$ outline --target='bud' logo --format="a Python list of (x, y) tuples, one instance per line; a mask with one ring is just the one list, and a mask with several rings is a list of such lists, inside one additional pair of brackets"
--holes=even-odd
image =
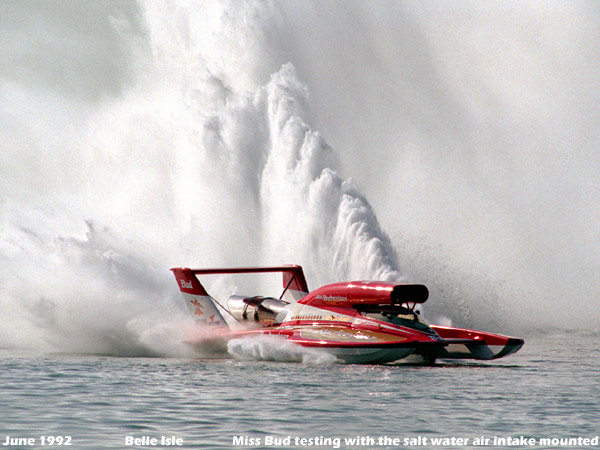
[(191, 281), (187, 282), (185, 280), (181, 279), (180, 281), (181, 287), (187, 289), (191, 289), (193, 288), (192, 283)]

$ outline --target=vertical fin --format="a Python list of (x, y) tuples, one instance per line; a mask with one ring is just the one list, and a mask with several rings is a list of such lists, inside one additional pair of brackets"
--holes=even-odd
[(282, 294), (282, 299), (292, 302), (296, 302), (308, 294), (309, 291), (305, 277), (301, 266), (295, 265), (290, 265), (286, 270), (282, 271), (284, 292)]
[(189, 310), (197, 322), (201, 325), (221, 327), (228, 327), (227, 323), (220, 312), (216, 305), (191, 269), (183, 268), (173, 268), (172, 271), (176, 279), (183, 297)]

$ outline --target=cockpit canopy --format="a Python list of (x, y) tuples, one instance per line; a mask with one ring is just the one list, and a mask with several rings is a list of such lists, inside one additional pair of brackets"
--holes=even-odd
[(411, 308), (401, 305), (370, 305), (362, 307), (358, 307), (357, 310), (366, 317), (413, 329), (431, 334), (436, 334), (430, 327), (428, 323), (423, 319), (419, 312), (414, 309), (414, 303)]

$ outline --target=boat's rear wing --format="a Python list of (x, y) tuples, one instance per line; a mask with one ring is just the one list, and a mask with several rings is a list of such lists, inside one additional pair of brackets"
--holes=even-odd
[[(189, 275), (193, 276), (195, 288), (200, 289), (205, 292), (204, 288), (194, 275), (234, 274), (253, 273), (264, 273), (281, 272), (283, 276), (283, 286), (284, 290), (280, 298), (284, 296), (287, 292), (292, 300), (296, 301), (303, 297), (309, 292), (306, 280), (301, 266), (297, 265), (283, 265), (281, 266), (247, 267), (227, 268), (204, 268), (200, 269), (178, 268), (171, 269), (179, 280), (178, 274), (187, 274), (186, 279), (190, 279)], [(184, 290), (187, 286), (183, 284), (179, 281), (181, 290), (185, 292)]]

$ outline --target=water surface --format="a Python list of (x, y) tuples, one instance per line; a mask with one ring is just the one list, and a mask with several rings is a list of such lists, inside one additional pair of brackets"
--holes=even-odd
[[(493, 362), (438, 363), (434, 366), (305, 364), (265, 361), (147, 358), (35, 353), (5, 349), (0, 353), (1, 427), (0, 438), (4, 443), (6, 436), (38, 438), (43, 435), (72, 436), (72, 448), (153, 448), (147, 445), (126, 445), (127, 436), (156, 438), (175, 437), (183, 440), (182, 448), (336, 448), (336, 438), (340, 438), (340, 448), (431, 448), (431, 438), (452, 437), (469, 439), (469, 445), (441, 446), (436, 448), (472, 448), (476, 437), (490, 438), (487, 448), (504, 448), (493, 444), (493, 437), (560, 438), (598, 436), (600, 357), (596, 335), (558, 334), (529, 338), (519, 354)], [(371, 445), (367, 438), (428, 438), (428, 445)], [(291, 445), (265, 445), (268, 436), (278, 439), (292, 438)], [(362, 438), (364, 445), (344, 445), (344, 438)], [(248, 445), (233, 446), (236, 436)], [(295, 437), (308, 439), (294, 444)]]

